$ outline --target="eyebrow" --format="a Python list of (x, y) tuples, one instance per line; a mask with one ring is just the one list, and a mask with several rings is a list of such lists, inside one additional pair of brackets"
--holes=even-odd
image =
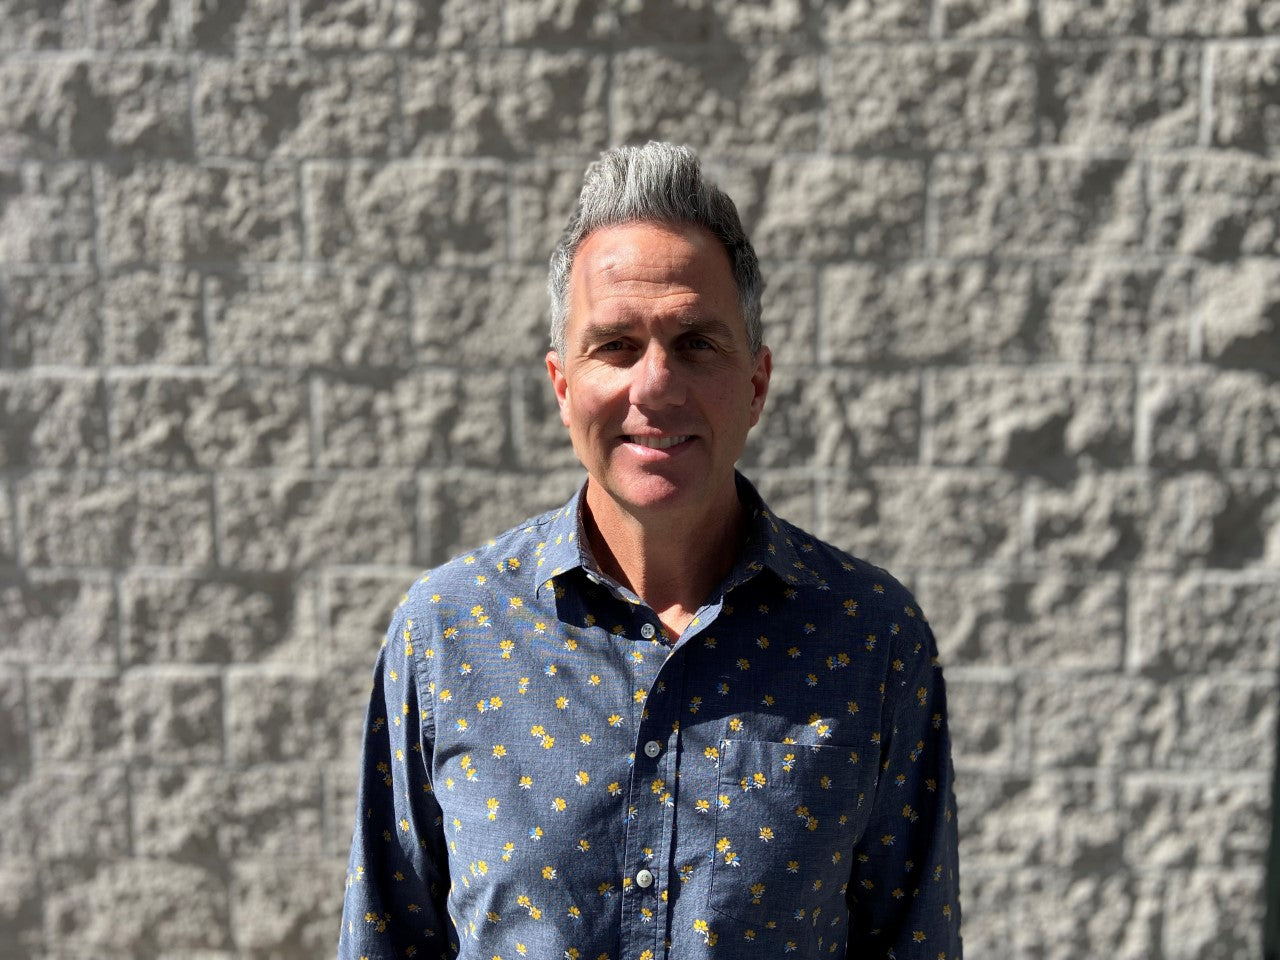
[[(589, 343), (606, 343), (629, 333), (638, 325), (638, 321), (614, 320), (591, 324), (584, 332), (584, 339)], [(731, 329), (728, 323), (718, 318), (693, 315), (680, 317), (679, 322), (682, 334), (690, 332), (726, 336), (731, 335)]]

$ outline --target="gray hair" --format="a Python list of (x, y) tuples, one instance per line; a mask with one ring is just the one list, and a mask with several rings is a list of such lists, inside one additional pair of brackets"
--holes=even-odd
[(729, 195), (703, 177), (698, 156), (688, 147), (653, 141), (642, 147), (626, 146), (610, 149), (588, 166), (579, 198), (563, 235), (551, 256), (548, 286), (551, 304), (550, 338), (553, 350), (564, 356), (568, 318), (568, 291), (571, 268), (579, 247), (591, 232), (605, 227), (636, 222), (685, 223), (705, 228), (719, 240), (728, 254), (752, 353), (758, 353), (763, 341), (761, 299), (764, 287), (757, 256)]

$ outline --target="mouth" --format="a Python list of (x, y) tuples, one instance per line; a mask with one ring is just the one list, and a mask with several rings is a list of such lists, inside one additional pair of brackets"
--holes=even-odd
[(627, 442), (653, 449), (667, 449), (691, 439), (691, 435), (665, 436), (660, 437), (654, 436), (626, 435)]

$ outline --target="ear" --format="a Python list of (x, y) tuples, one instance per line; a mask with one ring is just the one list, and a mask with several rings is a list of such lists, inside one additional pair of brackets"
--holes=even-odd
[(562, 422), (566, 427), (570, 426), (568, 399), (568, 384), (564, 369), (563, 362), (555, 350), (550, 350), (546, 355), (545, 360), (549, 377), (555, 394)]
[(754, 359), (754, 368), (751, 379), (753, 392), (750, 404), (750, 426), (755, 426), (759, 419), (763, 410), (768, 391), (772, 368), (772, 358), (770, 348), (762, 345)]

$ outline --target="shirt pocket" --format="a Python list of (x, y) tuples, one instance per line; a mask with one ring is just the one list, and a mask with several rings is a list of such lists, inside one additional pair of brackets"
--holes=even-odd
[(718, 787), (709, 907), (722, 915), (768, 929), (817, 920), (816, 911), (843, 909), (843, 893), (851, 871), (852, 848), (865, 826), (873, 769), (858, 763), (847, 748), (758, 741), (723, 740), (719, 747)]

